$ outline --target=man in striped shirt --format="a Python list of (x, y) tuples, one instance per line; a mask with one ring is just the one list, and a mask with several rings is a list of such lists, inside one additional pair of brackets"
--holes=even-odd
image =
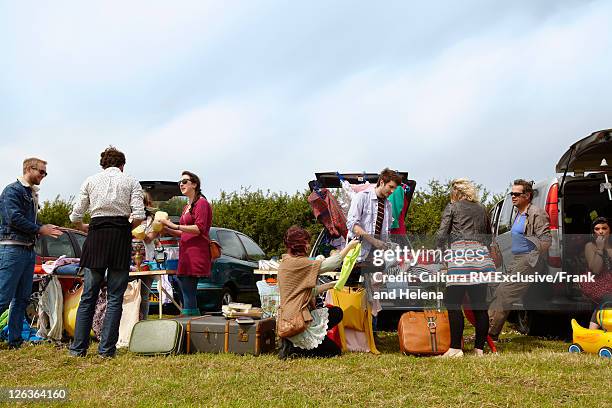
[(361, 253), (348, 281), (353, 281), (361, 274), (365, 274), (364, 279), (369, 302), (372, 308), (372, 313), (375, 318), (381, 309), (379, 300), (373, 298), (373, 281), (369, 272), (374, 272), (372, 265), (373, 257), (373, 249), (386, 249), (389, 232), (393, 221), (392, 214), (392, 205), (388, 198), (402, 181), (401, 176), (395, 171), (385, 168), (380, 174), (375, 188), (371, 188), (360, 192), (352, 200), (347, 219), (348, 239), (352, 239), (358, 237), (362, 239)]
[(402, 181), (400, 175), (395, 171), (385, 168), (380, 174), (376, 187), (358, 193), (352, 201), (347, 218), (348, 240), (357, 237), (362, 238), (362, 248), (358, 261), (364, 261), (371, 258), (371, 254), (372, 248), (383, 249), (386, 247), (385, 243), (393, 220), (392, 215), (392, 206), (388, 198)]

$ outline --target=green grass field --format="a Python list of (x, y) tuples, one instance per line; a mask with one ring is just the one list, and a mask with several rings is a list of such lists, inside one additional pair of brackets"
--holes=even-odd
[(543, 406), (599, 407), (612, 406), (611, 380), (612, 361), (592, 355), (570, 355), (566, 343), (518, 335), (514, 332), (505, 332), (498, 345), (499, 353), (479, 358), (469, 355), (470, 339), (466, 343), (467, 353), (463, 359), (443, 359), (408, 357), (400, 354), (395, 333), (382, 333), (380, 341), (381, 356), (348, 353), (340, 358), (280, 361), (275, 355), (253, 356), (199, 354), (166, 357), (139, 357), (123, 351), (113, 361), (97, 358), (93, 347), (91, 356), (84, 358), (69, 358), (67, 349), (49, 344), (29, 345), (19, 350), (0, 350), (0, 375), (3, 387), (68, 387), (69, 393), (68, 406), (147, 406), (156, 405), (195, 406), (329, 406), (419, 407), (423, 406), (488, 407)]

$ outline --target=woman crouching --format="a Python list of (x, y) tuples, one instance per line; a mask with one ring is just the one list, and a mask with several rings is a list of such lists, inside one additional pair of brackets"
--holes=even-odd
[(278, 272), (278, 284), (280, 295), (280, 303), (281, 319), (290, 320), (297, 318), (302, 314), (305, 325), (302, 331), (289, 337), (283, 337), (279, 358), (284, 359), (291, 356), (308, 357), (330, 357), (340, 355), (342, 350), (327, 335), (327, 331), (334, 327), (341, 322), (343, 315), (342, 310), (338, 307), (331, 307), (315, 308), (315, 300), (316, 296), (332, 288), (336, 282), (316, 286), (318, 274), (339, 269), (343, 259), (353, 247), (357, 245), (357, 241), (352, 241), (339, 253), (323, 260), (312, 260), (307, 257), (310, 249), (310, 234), (305, 230), (296, 226), (291, 226), (287, 231), (283, 240), (288, 253), (283, 255)]

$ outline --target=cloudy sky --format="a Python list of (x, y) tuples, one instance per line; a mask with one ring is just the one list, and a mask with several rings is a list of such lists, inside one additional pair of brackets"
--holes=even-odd
[(612, 1), (432, 1), (362, 1), (107, 1), (103, 2), (59, 1), (48, 2), (0, 0), (0, 184), (5, 185), (21, 172), (22, 158), (35, 155), (47, 160), (50, 175), (43, 183), (42, 198), (74, 195), (85, 177), (99, 170), (99, 153), (110, 144), (127, 153), (126, 172), (142, 180), (177, 180), (185, 168), (202, 176), (205, 194), (210, 197), (245, 186), (291, 192), (304, 189), (315, 171), (378, 171), (386, 166), (407, 172), (422, 185), (432, 178), (444, 179), (467, 176), (495, 191), (502, 191), (513, 177), (540, 179), (553, 176), (557, 160), (571, 143), (596, 130), (612, 127), (612, 51)]

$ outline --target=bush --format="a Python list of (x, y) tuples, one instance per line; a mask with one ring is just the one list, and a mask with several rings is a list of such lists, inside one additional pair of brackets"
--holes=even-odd
[[(63, 227), (74, 227), (69, 218), (73, 208), (74, 197), (72, 196), (67, 199), (62, 199), (58, 194), (52, 202), (48, 200), (44, 201), (38, 213), (37, 220), (42, 224), (51, 224)], [(90, 215), (87, 213), (84, 218), (84, 223), (88, 223), (90, 219)]]

